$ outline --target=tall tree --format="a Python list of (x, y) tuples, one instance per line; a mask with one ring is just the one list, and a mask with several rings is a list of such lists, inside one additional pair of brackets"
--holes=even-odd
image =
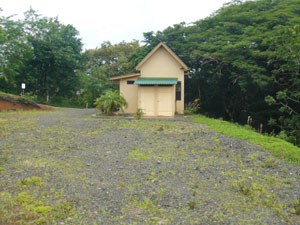
[(274, 105), (278, 111), (279, 115), (278, 119), (271, 118), (269, 121), (270, 126), (279, 127), (286, 139), (295, 144), (300, 145), (300, 26), (298, 25), (292, 27), (278, 27), (278, 34), (270, 39), (266, 40), (266, 42), (271, 42), (269, 50), (269, 63), (274, 68), (272, 72), (272, 83), (277, 94), (273, 96), (267, 96), (266, 100), (270, 105)]
[(77, 71), (82, 68), (82, 53), (81, 55), (82, 45), (81, 41), (78, 37), (78, 31), (71, 25), (64, 25), (59, 22), (57, 18), (43, 18), (36, 14), (34, 10), (30, 10), (25, 13), (25, 22), (26, 26), (25, 29), (28, 41), (32, 45), (33, 51), (33, 57), (28, 60), (29, 68), (29, 74), (35, 77), (36, 81), (32, 84), (32, 88), (36, 91), (39, 96), (67, 96), (72, 94), (78, 89), (78, 80)]
[(109, 78), (115, 76), (124, 74), (129, 73), (134, 71), (134, 64), (131, 60), (131, 55), (134, 54), (139, 46), (139, 42), (135, 41), (127, 43), (123, 41), (117, 44), (113, 45), (108, 41), (101, 44), (100, 48), (93, 49), (88, 51), (90, 58), (88, 65), (91, 69), (97, 67), (102, 69), (98, 73), (99, 77), (104, 74)]
[(103, 42), (99, 48), (93, 49), (88, 50), (86, 53), (89, 59), (87, 65), (86, 74), (83, 74), (82, 78), (84, 85), (84, 94), (85, 101), (89, 102), (89, 104), (93, 104), (96, 99), (106, 91), (112, 89), (116, 89), (116, 86), (111, 83), (108, 79), (114, 76), (122, 75), (136, 71), (135, 70), (135, 65), (132, 59), (137, 50), (139, 46), (139, 42), (135, 41), (127, 43), (124, 41), (114, 45), (109, 42)]
[[(22, 72), (26, 67), (26, 60), (32, 56), (32, 49), (28, 44), (26, 39), (26, 35), (24, 32), (24, 23), (21, 21), (14, 21), (12, 16), (6, 17), (1, 16), (0, 19), (0, 90), (7, 92), (18, 93), (20, 90), (20, 85), (19, 78), (22, 74)], [(1, 14), (1, 8), (0, 11)]]
[[(264, 131), (272, 131), (274, 127), (267, 124), (270, 116), (279, 121), (280, 113), (274, 105), (268, 105), (265, 99), (266, 95), (276, 97), (278, 91), (284, 91), (274, 82), (275, 76), (273, 71), (285, 64), (283, 60), (277, 60), (278, 65), (270, 62), (274, 59), (271, 49), (277, 49), (276, 54), (280, 54), (279, 42), (264, 41), (276, 37), (278, 28), (288, 28), (300, 23), (300, 2), (296, 0), (275, 0), (239, 1), (235, 0), (225, 5), (209, 17), (191, 24), (180, 23), (156, 33), (150, 32), (145, 33), (145, 44), (144, 50), (160, 41), (164, 41), (176, 54), (180, 56), (190, 69), (190, 73), (186, 80), (186, 103), (197, 98), (201, 98), (201, 112), (216, 117), (221, 117), (225, 119), (245, 124), (249, 115), (253, 120), (253, 126), (257, 128), (263, 123)], [(292, 97), (287, 91), (286, 95), (280, 95), (280, 99), (286, 96)], [(140, 51), (142, 56), (148, 51)], [(285, 78), (291, 81), (292, 76)], [(298, 127), (290, 129), (297, 131)], [(291, 102), (287, 105), (292, 106)]]

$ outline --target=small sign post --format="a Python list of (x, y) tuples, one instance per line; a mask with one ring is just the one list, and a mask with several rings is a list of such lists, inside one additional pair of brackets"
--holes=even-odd
[(26, 86), (25, 83), (23, 83), (21, 84), (22, 92), (22, 96), (24, 96), (24, 91)]

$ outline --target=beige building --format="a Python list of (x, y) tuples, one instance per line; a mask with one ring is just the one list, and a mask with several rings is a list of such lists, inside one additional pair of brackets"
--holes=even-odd
[(174, 116), (176, 113), (183, 114), (184, 108), (184, 75), (188, 74), (188, 68), (178, 57), (174, 52), (163, 43), (161, 42), (137, 65), (136, 69), (138, 73), (120, 76), (109, 79), (114, 82), (119, 82), (121, 95), (125, 98), (128, 103), (128, 107), (125, 109), (125, 113), (134, 114), (140, 107), (143, 111), (145, 116)]

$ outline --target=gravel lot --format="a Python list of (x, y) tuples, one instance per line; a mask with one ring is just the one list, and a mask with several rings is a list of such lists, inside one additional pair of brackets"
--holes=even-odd
[[(113, 117), (109, 118), (102, 117), (96, 118), (90, 116), (97, 111), (90, 109), (63, 109), (51, 112), (0, 113), (0, 191), (4, 200), (3, 215), (10, 215), (12, 220), (18, 220), (12, 215), (19, 212), (14, 205), (33, 204), (20, 198), (20, 193), (29, 193), (41, 202), (45, 202), (53, 208), (42, 208), (53, 214), (55, 206), (64, 204), (67, 216), (46, 217), (44, 223), (59, 224), (300, 224), (300, 217), (297, 213), (300, 196), (300, 165), (291, 165), (270, 155), (267, 150), (262, 150), (257, 146), (250, 145), (244, 140), (235, 139), (218, 134), (210, 130), (204, 125), (195, 123), (184, 117), (173, 119), (145, 119), (139, 120)], [(6, 220), (2, 218), (2, 224), (10, 224)], [(30, 224), (30, 218), (23, 219)]]

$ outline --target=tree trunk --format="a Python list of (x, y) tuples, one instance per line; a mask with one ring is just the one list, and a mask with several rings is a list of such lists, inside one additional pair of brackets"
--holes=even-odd
[(230, 107), (226, 102), (225, 96), (224, 94), (222, 98), (223, 106), (225, 111), (228, 115), (230, 119), (231, 122), (234, 122), (234, 112), (233, 108), (232, 110), (229, 109), (233, 107)]

